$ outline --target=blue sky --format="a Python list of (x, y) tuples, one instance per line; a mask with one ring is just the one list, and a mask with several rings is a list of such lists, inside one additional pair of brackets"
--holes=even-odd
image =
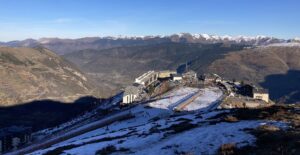
[(75, 38), (92, 36), (123, 35), (165, 35), (182, 32), (197, 33), (204, 33), (220, 35), (264, 35), (282, 38), (289, 38), (300, 37), (300, 0), (0, 0), (0, 41), (6, 41), (30, 38), (52, 37), (69, 38)]

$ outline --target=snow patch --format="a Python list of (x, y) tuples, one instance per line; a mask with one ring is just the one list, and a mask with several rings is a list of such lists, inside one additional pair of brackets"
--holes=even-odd
[(166, 109), (172, 111), (174, 107), (178, 105), (178, 103), (179, 105), (181, 100), (192, 95), (193, 94), (199, 90), (197, 88), (193, 88), (185, 87), (183, 88), (181, 88), (173, 90), (170, 92), (164, 95), (159, 99), (155, 101), (150, 103), (149, 106), (154, 107), (152, 108)]
[(268, 45), (265, 47), (300, 47), (300, 43), (292, 42), (290, 43), (277, 43)]
[(212, 105), (217, 102), (219, 102), (219, 100), (223, 94), (221, 90), (218, 88), (214, 87), (211, 87), (207, 88), (201, 89), (201, 95), (195, 99), (192, 103), (189, 104), (183, 109), (187, 111), (199, 110), (203, 111), (210, 107)]

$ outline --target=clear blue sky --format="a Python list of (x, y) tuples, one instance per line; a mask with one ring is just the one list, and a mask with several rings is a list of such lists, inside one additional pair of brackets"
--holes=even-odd
[(289, 38), (300, 37), (300, 0), (0, 0), (0, 41), (5, 41), (29, 38), (54, 37), (69, 38), (74, 38), (92, 36), (123, 35), (165, 35), (182, 32), (215, 34), (220, 35), (264, 35), (282, 38)]

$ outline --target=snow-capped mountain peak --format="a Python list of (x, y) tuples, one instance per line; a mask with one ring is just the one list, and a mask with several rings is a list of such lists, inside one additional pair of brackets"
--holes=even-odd
[[(254, 36), (246, 36), (240, 35), (236, 36), (224, 35), (223, 36), (208, 34), (194, 34), (184, 33), (180, 33), (176, 35), (179, 37), (184, 37), (188, 35), (189, 35), (193, 37), (193, 39), (200, 39), (208, 41), (233, 41), (239, 43), (243, 41), (252, 41), (266, 39), (276, 39), (276, 38), (264, 36), (262, 35)], [(166, 36), (169, 37), (171, 36)]]
[(237, 44), (249, 46), (262, 46), (271, 44), (275, 43), (298, 42), (300, 41), (300, 38), (297, 38), (288, 40), (275, 38), (262, 35), (254, 36), (247, 36), (239, 35), (235, 36), (227, 35), (219, 35), (202, 33), (189, 34), (191, 33), (177, 33), (179, 34), (165, 35), (157, 35), (135, 36), (120, 35), (112, 36), (89, 37), (74, 39), (52, 38), (43, 38), (36, 40), (32, 39), (28, 40), (15, 41), (7, 42), (0, 42), (0, 46), (21, 47), (34, 47), (38, 45), (42, 45), (59, 53), (65, 53), (70, 49), (66, 50), (65, 47), (72, 47), (72, 49), (81, 50), (85, 48), (95, 49), (100, 49), (116, 47), (124, 45), (130, 46), (131, 45), (148, 45), (160, 43), (171, 43), (169, 42), (178, 43), (191, 43), (212, 44), (216, 43)]
[(293, 39), (296, 41), (300, 41), (300, 37), (297, 37)]

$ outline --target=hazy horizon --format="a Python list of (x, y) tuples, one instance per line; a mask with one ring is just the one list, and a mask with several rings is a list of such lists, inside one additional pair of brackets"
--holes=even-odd
[[(21, 41), (31, 39), (35, 40), (48, 39), (72, 39), (77, 40), (75, 39), (90, 38), (102, 38), (111, 37), (120, 38), (124, 38), (129, 37), (127, 38), (142, 37), (147, 37), (151, 36), (156, 37), (167, 37), (173, 35), (178, 35), (182, 33), (187, 33), (193, 35), (197, 34), (206, 35), (204, 34), (215, 36), (221, 36), (226, 37), (224, 36), (237, 37), (241, 36), (246, 37), (257, 37), (261, 36), (270, 37), (275, 37), (273, 36), (257, 34), (259, 35), (233, 35), (227, 34), (223, 35), (215, 34), (199, 33), (181, 32), (177, 32), (179, 33), (174, 33), (162, 35), (163, 34), (143, 35), (110, 35), (88, 36), (70, 37), (55, 37), (57, 36), (49, 37), (45, 37), (31, 38), (27, 38), (11, 40), (0, 40), (0, 42), (6, 42), (17, 41)], [(281, 39), (299, 39), (299, 37), (289, 38), (280, 38), (276, 37), (274, 38)]]

